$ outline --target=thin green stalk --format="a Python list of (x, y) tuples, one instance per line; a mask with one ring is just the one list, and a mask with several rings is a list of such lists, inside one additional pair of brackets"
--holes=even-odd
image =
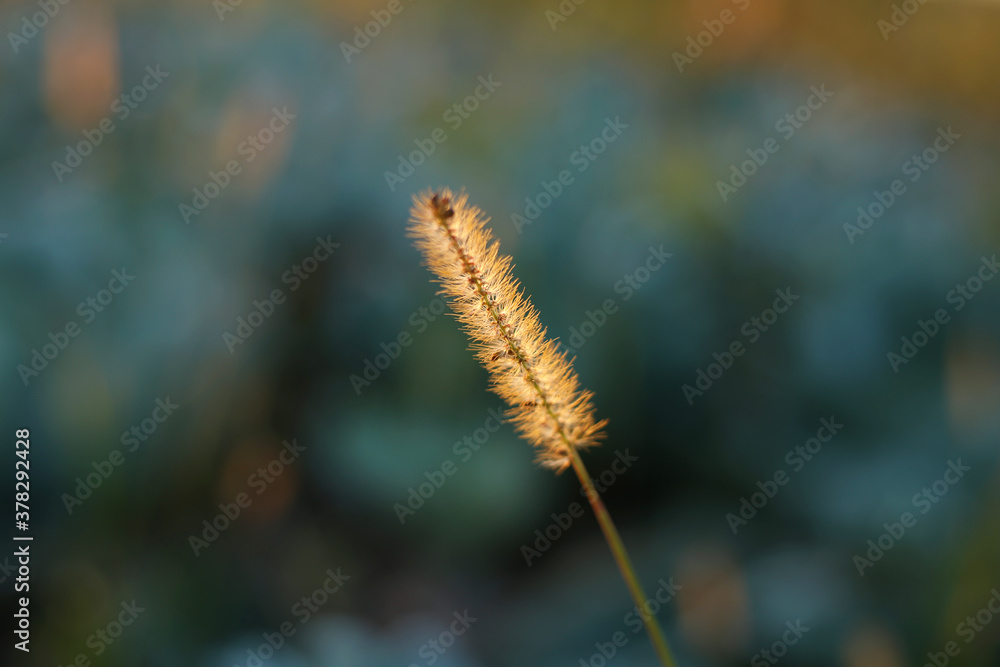
[(655, 615), (647, 613), (646, 603), (648, 599), (635, 572), (625, 547), (613, 522), (603, 503), (583, 462), (575, 448), (569, 447), (572, 465), (580, 480), (622, 575), (634, 601), (640, 611), (649, 636), (659, 660), (664, 667), (677, 667), (672, 655)]

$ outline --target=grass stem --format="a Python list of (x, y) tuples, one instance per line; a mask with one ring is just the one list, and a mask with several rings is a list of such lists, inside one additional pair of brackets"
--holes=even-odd
[(621, 573), (644, 622), (648, 634), (661, 664), (665, 667), (677, 667), (655, 615), (648, 613), (647, 603), (648, 599), (637, 576), (625, 547), (613, 522), (603, 503), (583, 462), (575, 448), (570, 448), (571, 463), (580, 480)]

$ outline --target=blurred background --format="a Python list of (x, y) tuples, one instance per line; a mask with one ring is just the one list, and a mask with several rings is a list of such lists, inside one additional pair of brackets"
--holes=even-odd
[(996, 274), (1000, 4), (992, 0), (605, 2), (341, 2), (40, 0), (2, 4), (0, 62), (0, 349), (6, 503), (14, 505), (15, 429), (30, 429), (31, 653), (12, 650), (16, 543), (0, 550), (9, 665), (374, 666), (655, 665), (653, 650), (576, 479), (537, 468), (531, 448), (495, 417), (500, 405), (404, 231), (412, 194), (429, 187), (463, 188), (486, 213), (551, 334), (561, 339), (609, 425), (607, 441), (585, 454), (682, 667), (768, 664), (862, 667), (1000, 664), (1000, 592), (997, 446), (1000, 429), (1000, 283)]

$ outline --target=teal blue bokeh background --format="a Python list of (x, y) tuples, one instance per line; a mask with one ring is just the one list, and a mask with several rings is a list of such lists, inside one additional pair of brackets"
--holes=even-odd
[[(1000, 582), (996, 485), (1000, 392), (1000, 281), (984, 282), (972, 298), (954, 296), (998, 252), (997, 4), (985, 1), (925, 3), (896, 27), (892, 3), (696, 2), (419, 2), (385, 3), (121, 1), (62, 5), (29, 37), (35, 3), (6, 4), (0, 12), (0, 288), (0, 359), (5, 459), (13, 469), (14, 429), (31, 429), (32, 653), (12, 655), (12, 665), (181, 665), (268, 665), (405, 666), (600, 665), (617, 631), (628, 640), (607, 664), (654, 665), (654, 656), (603, 538), (573, 479), (542, 470), (509, 425), (487, 432), (500, 405), (405, 233), (411, 195), (428, 187), (463, 188), (484, 211), (551, 334), (566, 343), (608, 429), (607, 441), (585, 455), (592, 472), (610, 482), (604, 495), (650, 595), (679, 586), (657, 613), (683, 666), (755, 664), (796, 620), (809, 628), (781, 665), (919, 666), (954, 640), (964, 665), (997, 665), (999, 624), (987, 624), (968, 641), (958, 625), (987, 604)], [(856, 559), (908, 510), (917, 522), (860, 576)], [(958, 459), (971, 469), (932, 504), (914, 500)], [(892, 358), (941, 308), (948, 318), (906, 364)], [(808, 461), (795, 452), (831, 417), (844, 427)], [(144, 611), (109, 645), (96, 638), (133, 599)], [(961, 135), (923, 171), (911, 167), (944, 128)], [(878, 217), (858, 227), (859, 209), (887, 199), (896, 178), (904, 189)], [(769, 324), (767, 310), (786, 289), (798, 298)], [(445, 634), (465, 611), (476, 620), (451, 643)], [(763, 505), (743, 525), (734, 521), (743, 499)], [(285, 625), (294, 630), (268, 658), (267, 641)], [(12, 574), (4, 568), (0, 590), (13, 608)]]

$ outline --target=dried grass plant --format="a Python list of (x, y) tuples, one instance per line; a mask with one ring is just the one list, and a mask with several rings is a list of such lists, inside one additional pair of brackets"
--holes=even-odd
[[(570, 359), (555, 344), (539, 321), (538, 314), (512, 274), (512, 258), (500, 253), (499, 244), (486, 226), (488, 219), (479, 209), (468, 204), (467, 196), (445, 189), (440, 192), (426, 191), (414, 197), (409, 231), (471, 340), (476, 356), (489, 372), (493, 390), (509, 404), (517, 430), (536, 448), (538, 463), (559, 473), (572, 466), (580, 480), (636, 606), (644, 611), (647, 599), (616, 528), (605, 507), (579, 454), (600, 441), (606, 421), (597, 421), (591, 392), (582, 389)], [(655, 615), (641, 614), (660, 662), (667, 667), (676, 667)]]

